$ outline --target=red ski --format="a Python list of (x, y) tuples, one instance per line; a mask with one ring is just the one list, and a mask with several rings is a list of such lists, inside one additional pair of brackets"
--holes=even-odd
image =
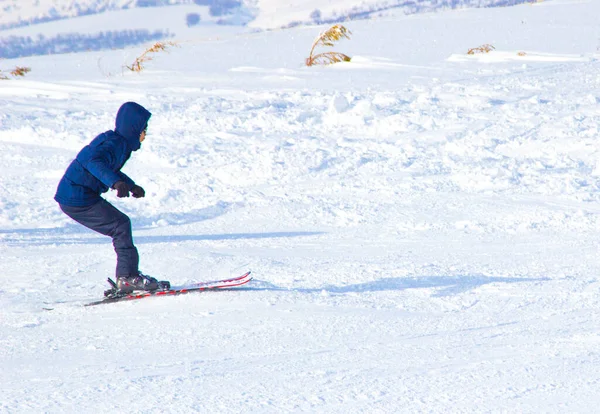
[[(214, 290), (234, 288), (248, 283), (252, 278), (250, 271), (242, 275), (234, 278), (212, 281), (198, 282), (183, 286), (175, 286), (165, 290), (143, 291), (136, 291), (131, 293), (125, 294), (115, 291), (102, 300), (89, 303), (84, 306), (93, 306), (103, 304), (140, 299), (159, 296), (171, 296), (207, 290)], [(112, 281), (111, 285), (117, 286)]]

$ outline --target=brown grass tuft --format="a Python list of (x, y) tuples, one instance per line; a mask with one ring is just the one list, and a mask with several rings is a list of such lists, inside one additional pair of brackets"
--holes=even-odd
[(480, 53), (488, 53), (493, 50), (495, 50), (495, 47), (489, 44), (485, 44), (478, 47), (474, 48), (468, 50), (467, 54), (472, 55)]
[[(31, 69), (27, 67), (22, 67), (18, 66), (8, 73), (14, 77), (23, 76), (27, 73), (31, 71)], [(9, 78), (4, 72), (0, 70), (0, 80), (8, 80)]]
[(27, 67), (20, 67), (18, 66), (10, 72), (12, 76), (25, 76), (25, 74), (30, 72), (31, 70), (31, 68)]
[(322, 65), (326, 65), (344, 61), (348, 62), (352, 59), (343, 53), (335, 52), (327, 52), (318, 54), (313, 56), (314, 51), (317, 46), (325, 46), (330, 47), (334, 46), (334, 42), (338, 41), (344, 38), (350, 39), (351, 32), (342, 25), (336, 24), (327, 30), (322, 32), (314, 41), (308, 58), (306, 60), (306, 66), (312, 66), (317, 64)]
[(168, 47), (179, 46), (174, 42), (156, 42), (154, 45), (147, 49), (139, 56), (135, 60), (131, 66), (126, 66), (126, 68), (132, 71), (137, 72), (141, 72), (144, 68), (144, 64), (152, 60), (151, 54), (160, 52), (162, 51), (166, 51)]

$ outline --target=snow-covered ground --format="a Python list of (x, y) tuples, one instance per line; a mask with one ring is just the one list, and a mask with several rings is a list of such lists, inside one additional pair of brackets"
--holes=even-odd
[[(201, 412), (205, 413), (596, 412), (600, 382), (600, 102), (599, 1), (555, 1), (513, 7), (454, 11), (346, 23), (353, 35), (333, 49), (351, 56), (352, 62), (308, 69), (303, 64), (313, 39), (324, 27), (316, 26), (256, 33), (225, 33), (217, 39), (190, 38), (156, 56), (140, 74), (123, 70), (144, 48), (0, 60), (3, 73), (18, 65), (32, 67), (26, 77), (0, 83), (0, 412)], [(251, 269), (256, 279), (243, 289), (146, 300), (88, 308), (80, 305), (100, 298), (116, 262), (110, 240), (78, 226), (60, 212), (52, 198), (59, 178), (78, 150), (100, 132), (112, 128), (117, 107), (132, 99), (153, 112), (146, 141), (123, 170), (146, 189), (146, 198), (121, 200), (112, 191), (105, 197), (131, 216), (144, 272), (179, 283), (236, 275)], [(496, 47), (490, 54), (466, 55), (469, 49), (485, 44)]]
[(402, 16), (409, 14), (476, 7), (496, 7), (526, 3), (533, 0), (421, 0), (417, 1), (393, 0), (292, 0), (283, 2), (278, 0), (166, 0), (45, 0), (3, 0), (0, 10), (0, 58), (14, 58), (27, 56), (117, 49), (175, 37), (179, 40), (215, 39), (235, 33), (247, 33), (303, 25), (322, 24), (367, 19), (378, 19)]
[[(408, 14), (439, 10), (476, 7), (500, 7), (535, 2), (541, 0), (324, 0), (134, 0), (1, 0), (0, 9), (0, 29), (27, 26), (64, 19), (72, 20), (78, 17), (132, 10), (157, 10), (164, 17), (150, 21), (146, 20), (146, 25), (165, 25), (176, 9), (188, 8), (190, 13), (198, 14), (200, 22), (218, 22), (222, 24), (249, 25), (255, 28), (272, 29), (298, 24), (378, 17), (399, 13)], [(69, 30), (68, 25), (63, 25), (64, 30)], [(122, 24), (127, 20), (121, 19)]]

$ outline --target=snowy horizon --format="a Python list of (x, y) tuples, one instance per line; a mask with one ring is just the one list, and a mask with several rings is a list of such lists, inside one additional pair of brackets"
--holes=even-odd
[(533, 2), (530, 0), (423, 0), (417, 1), (395, 0), (377, 1), (351, 0), (322, 2), (311, 0), (297, 0), (283, 4), (278, 0), (243, 1), (201, 0), (137, 0), (117, 0), (108, 2), (104, 0), (5, 0), (7, 4), (0, 15), (0, 58), (10, 59), (20, 57), (124, 48), (160, 40), (164, 41), (176, 38), (181, 41), (208, 37), (213, 38), (234, 33), (240, 34), (266, 30), (278, 30), (298, 26), (309, 26), (342, 23), (353, 21), (385, 19), (407, 15), (439, 12), (451, 9), (466, 9), (476, 7), (503, 7)]
[[(178, 45), (156, 54), (138, 74), (126, 69), (152, 41), (120, 48), (0, 59), (2, 74), (18, 65), (32, 68), (26, 75), (0, 82), (0, 412), (348, 413), (449, 412), (595, 412), (600, 374), (600, 145), (598, 139), (600, 119), (600, 2), (548, 0), (511, 7), (468, 8), (343, 22), (353, 34), (330, 49), (351, 56), (351, 62), (309, 67), (304, 64), (314, 38), (328, 25), (302, 25), (280, 30), (256, 30), (248, 26), (208, 24), (179, 31), (173, 29), (195, 4), (168, 6), (162, 21)], [(118, 199), (112, 190), (104, 197), (131, 218), (142, 272), (178, 285), (235, 276), (251, 270), (255, 280), (241, 288), (88, 307), (82, 305), (101, 299), (108, 277), (114, 277), (115, 256), (110, 239), (82, 228), (63, 214), (53, 199), (58, 181), (77, 152), (98, 134), (113, 128), (117, 109), (126, 101), (136, 101), (152, 112), (146, 139), (122, 170), (146, 190), (145, 199)], [(156, 21), (156, 7), (106, 13), (115, 32), (130, 22)], [(62, 30), (58, 21), (0, 31), (21, 37), (33, 29), (52, 39)], [(101, 15), (69, 19), (73, 33), (95, 34)], [(152, 32), (162, 27), (129, 24), (129, 29)], [(490, 53), (467, 53), (489, 43)]]
[(61, 20), (119, 11), (157, 9), (166, 14), (176, 7), (187, 6), (200, 17), (199, 23), (206, 20), (228, 25), (250, 25), (255, 28), (268, 29), (282, 28), (299, 24), (326, 24), (372, 17), (382, 17), (390, 12), (397, 11), (403, 14), (410, 14), (461, 8), (480, 7), (500, 7), (513, 6), (525, 3), (534, 3), (540, 0), (419, 0), (415, 1), (399, 0), (361, 0), (329, 1), (325, 3), (313, 0), (292, 0), (283, 4), (278, 0), (140, 0), (134, 2), (129, 0), (4, 0), (3, 12), (0, 18), (0, 30)]

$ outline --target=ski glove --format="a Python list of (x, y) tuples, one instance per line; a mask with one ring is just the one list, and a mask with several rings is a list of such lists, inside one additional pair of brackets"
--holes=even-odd
[(135, 186), (131, 187), (130, 191), (134, 198), (140, 198), (145, 197), (145, 191), (142, 187), (138, 185), (133, 185)]
[(129, 193), (130, 189), (128, 185), (123, 181), (117, 181), (113, 186), (113, 188), (117, 190), (117, 197), (121, 198), (125, 197), (129, 197)]

